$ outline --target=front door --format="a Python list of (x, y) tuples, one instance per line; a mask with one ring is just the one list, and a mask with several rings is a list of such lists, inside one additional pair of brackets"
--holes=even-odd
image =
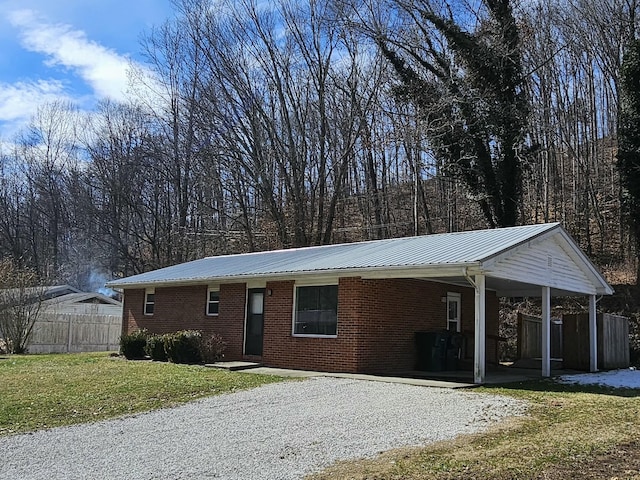
[(245, 355), (261, 356), (263, 348), (263, 335), (264, 313), (264, 299), (265, 289), (249, 289), (247, 297), (247, 312), (246, 323), (245, 346)]
[(460, 332), (461, 328), (460, 316), (461, 312), (461, 296), (459, 293), (455, 293), (447, 292), (447, 329), (452, 332)]

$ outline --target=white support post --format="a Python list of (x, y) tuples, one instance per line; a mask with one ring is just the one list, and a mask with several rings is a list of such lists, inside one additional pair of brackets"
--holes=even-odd
[(596, 295), (589, 295), (589, 340), (590, 362), (590, 372), (598, 372), (597, 332)]
[(551, 377), (550, 347), (550, 329), (551, 325), (550, 310), (551, 307), (550, 302), (551, 295), (550, 294), (550, 287), (544, 286), (542, 289), (542, 330), (541, 334), (542, 338), (542, 377)]
[(474, 383), (479, 384), (484, 383), (485, 378), (486, 346), (486, 308), (485, 285), (485, 275), (475, 275), (475, 337), (474, 360)]

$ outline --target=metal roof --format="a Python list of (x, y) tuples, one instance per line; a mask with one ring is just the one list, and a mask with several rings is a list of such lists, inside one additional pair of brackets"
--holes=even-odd
[(116, 300), (97, 292), (80, 292), (76, 293), (70, 293), (49, 299), (43, 302), (44, 305), (67, 304), (72, 304), (85, 303), (88, 301), (95, 301), (99, 304), (120, 306), (123, 304), (117, 300)]
[(340, 275), (387, 269), (406, 269), (455, 266), (479, 266), (482, 262), (555, 229), (565, 232), (557, 222), (504, 228), (419, 236), (362, 242), (232, 255), (209, 257), (109, 282), (107, 287), (126, 288), (170, 284), (211, 283), (234, 279), (239, 280), (245, 279), (322, 274)]

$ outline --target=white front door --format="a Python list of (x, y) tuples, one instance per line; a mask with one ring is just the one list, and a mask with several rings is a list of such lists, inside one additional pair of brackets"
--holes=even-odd
[(447, 292), (447, 330), (454, 332), (460, 332), (461, 326), (461, 295), (458, 293)]

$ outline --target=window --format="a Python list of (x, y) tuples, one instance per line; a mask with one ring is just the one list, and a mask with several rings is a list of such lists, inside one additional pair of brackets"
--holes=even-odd
[(206, 314), (209, 316), (217, 316), (219, 313), (219, 290), (209, 288), (207, 294), (207, 299)]
[(306, 286), (296, 287), (295, 296), (294, 327), (293, 331), (294, 335), (327, 336), (337, 336), (337, 330), (338, 285), (324, 285), (322, 286)]
[(154, 311), (155, 299), (155, 293), (154, 289), (147, 289), (145, 293), (144, 312), (145, 315), (153, 315)]
[(461, 295), (458, 293), (447, 292), (447, 330), (455, 332), (460, 332), (461, 326), (461, 318), (460, 314), (461, 308)]

